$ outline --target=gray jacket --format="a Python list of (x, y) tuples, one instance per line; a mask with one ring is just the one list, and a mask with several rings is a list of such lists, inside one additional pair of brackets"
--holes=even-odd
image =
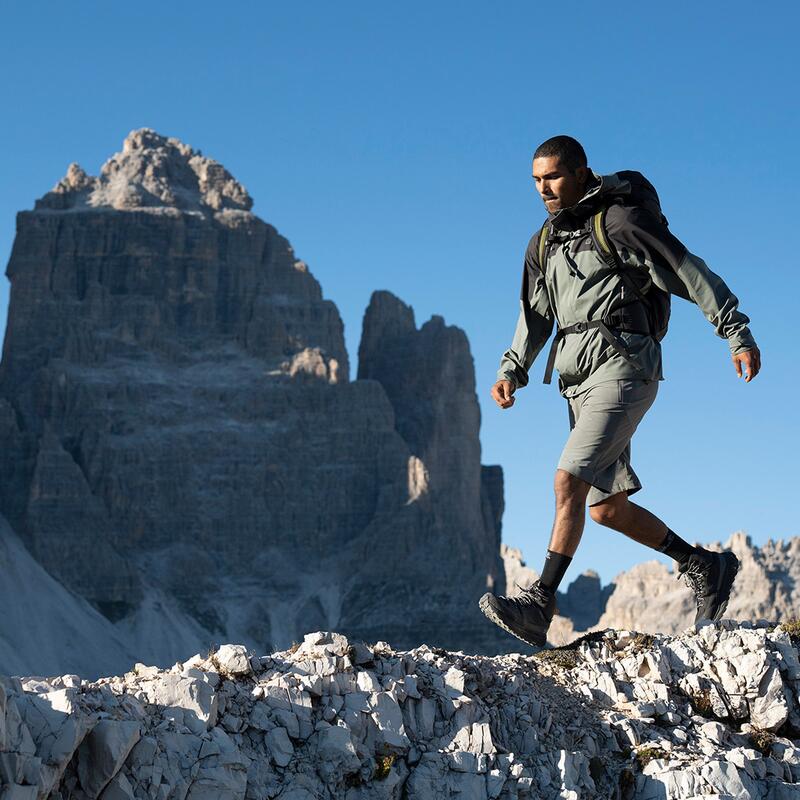
[[(515, 389), (527, 385), (530, 367), (550, 336), (555, 320), (561, 328), (577, 323), (602, 319), (634, 298), (632, 288), (602, 258), (594, 248), (586, 224), (606, 192), (624, 189), (624, 183), (616, 175), (594, 176), (596, 182), (576, 205), (550, 216), (551, 234), (548, 238), (548, 255), (545, 273), (540, 269), (538, 252), (539, 232), (531, 238), (525, 255), (519, 315), (511, 347), (503, 354), (496, 379), (511, 381)], [(634, 206), (610, 205), (606, 215), (606, 230), (621, 260), (633, 268), (628, 274), (644, 289), (651, 281), (661, 289), (696, 303), (721, 337), (727, 339), (733, 355), (756, 346), (748, 327), (749, 318), (738, 310), (738, 300), (720, 276), (711, 271), (702, 259), (690, 253), (665, 225), (646, 210)], [(663, 380), (660, 342), (646, 334), (621, 332), (617, 334), (631, 357), (629, 361), (608, 344), (596, 327), (584, 332), (565, 335), (558, 344), (555, 366), (559, 373), (559, 389), (564, 397), (573, 396), (602, 381), (620, 379)]]

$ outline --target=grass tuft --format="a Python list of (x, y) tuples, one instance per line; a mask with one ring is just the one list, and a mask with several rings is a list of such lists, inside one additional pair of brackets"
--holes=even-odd
[(775, 737), (771, 732), (755, 727), (749, 732), (749, 738), (753, 748), (759, 751), (762, 755), (766, 757), (770, 755), (772, 746), (775, 741)]
[(636, 651), (649, 649), (653, 647), (656, 641), (654, 636), (646, 633), (638, 632), (631, 642), (631, 647)]
[(573, 649), (550, 648), (541, 650), (533, 654), (533, 657), (541, 660), (546, 661), (566, 669), (572, 669), (578, 666), (581, 659), (577, 651)]
[(374, 775), (375, 779), (380, 780), (386, 779), (390, 773), (393, 764), (395, 760), (395, 754), (389, 754), (387, 755), (380, 755), (376, 756), (376, 761), (377, 765)]
[(650, 761), (657, 759), (667, 758), (668, 754), (664, 749), (657, 746), (647, 746), (636, 751), (636, 761), (641, 771)]
[(699, 691), (690, 695), (691, 703), (698, 714), (709, 719), (716, 719), (713, 709), (709, 690), (705, 689)]
[(789, 634), (791, 642), (794, 647), (800, 647), (800, 618), (791, 618), (781, 623), (781, 627), (783, 631)]

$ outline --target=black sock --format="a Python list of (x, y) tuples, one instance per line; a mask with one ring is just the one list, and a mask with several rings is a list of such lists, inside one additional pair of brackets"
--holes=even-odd
[(552, 551), (548, 549), (543, 570), (540, 579), (540, 583), (552, 592), (555, 592), (563, 577), (573, 557)]
[(655, 549), (665, 553), (675, 560), (682, 564), (692, 555), (698, 553), (700, 549), (689, 544), (668, 528), (664, 541)]

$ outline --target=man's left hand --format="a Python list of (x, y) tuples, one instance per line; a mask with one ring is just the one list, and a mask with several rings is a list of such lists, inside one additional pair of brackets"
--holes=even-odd
[(732, 356), (738, 377), (742, 377), (743, 373), (743, 368), (746, 373), (745, 382), (751, 381), (759, 372), (761, 368), (761, 358), (758, 346), (740, 353)]

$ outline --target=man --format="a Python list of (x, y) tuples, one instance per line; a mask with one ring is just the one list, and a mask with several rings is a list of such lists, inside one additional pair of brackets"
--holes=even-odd
[[(525, 257), (520, 315), (511, 347), (504, 353), (491, 394), (502, 410), (514, 406), (514, 392), (528, 383), (528, 372), (557, 322), (558, 329), (548, 361), (545, 383), (554, 367), (559, 371), (559, 391), (567, 399), (571, 431), (557, 467), (555, 478), (556, 512), (542, 576), (514, 598), (484, 594), (479, 606), (492, 621), (527, 643), (542, 646), (555, 609), (555, 593), (581, 540), (587, 502), (593, 520), (674, 558), (696, 596), (697, 619), (719, 619), (727, 604), (739, 562), (732, 552), (716, 553), (688, 544), (654, 515), (628, 498), (642, 487), (630, 463), (630, 439), (654, 399), (662, 376), (660, 338), (666, 328), (670, 292), (696, 303), (721, 337), (727, 338), (737, 375), (749, 382), (760, 372), (760, 354), (736, 298), (724, 282), (668, 230), (652, 186), (636, 172), (601, 177), (589, 169), (583, 146), (570, 136), (555, 136), (536, 148), (532, 176), (549, 215), (544, 228), (530, 240)], [(651, 192), (656, 204), (634, 203), (636, 175)]]

